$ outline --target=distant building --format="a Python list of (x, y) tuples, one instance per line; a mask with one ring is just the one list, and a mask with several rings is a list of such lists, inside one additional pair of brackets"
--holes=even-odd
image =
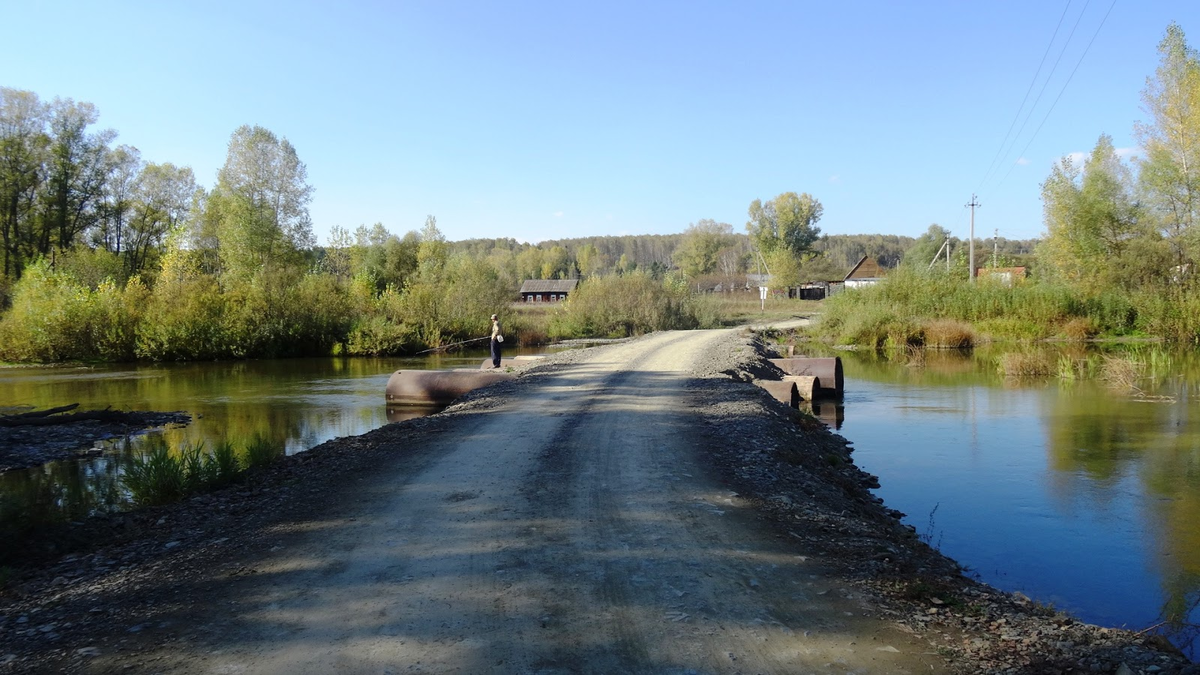
[(874, 258), (864, 255), (844, 278), (844, 284), (847, 289), (876, 284), (885, 277), (885, 271)]
[(746, 274), (746, 288), (754, 290), (760, 287), (769, 286), (770, 275), (766, 274)]
[(578, 283), (576, 279), (568, 280), (528, 280), (524, 281), (520, 290), (521, 301), (526, 303), (543, 302), (556, 302), (566, 300), (569, 294), (574, 291)]
[(789, 293), (789, 297), (793, 297), (805, 300), (823, 300), (834, 292), (831, 289), (831, 284), (836, 282), (818, 281), (812, 281), (800, 285), (796, 287)]
[(976, 277), (989, 278), (1010, 287), (1017, 283), (1023, 282), (1027, 275), (1027, 268), (1022, 266), (1020, 267), (996, 268), (981, 267), (983, 268), (976, 268)]

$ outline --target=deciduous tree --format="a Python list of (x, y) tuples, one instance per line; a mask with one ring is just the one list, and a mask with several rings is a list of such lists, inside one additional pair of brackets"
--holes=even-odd
[(711, 274), (717, 271), (720, 265), (720, 257), (721, 251), (731, 246), (733, 239), (733, 226), (727, 223), (720, 223), (711, 219), (702, 219), (688, 227), (680, 244), (676, 250), (673, 259), (678, 268), (688, 277), (694, 277)]
[(49, 138), (45, 131), (47, 108), (33, 92), (0, 87), (0, 241), (3, 247), (3, 273), (5, 278), (18, 278), (30, 252), (38, 192), (45, 178), (45, 167)]
[(288, 265), (298, 261), (300, 251), (312, 247), (314, 241), (308, 207), (314, 189), (307, 183), (307, 171), (290, 142), (259, 126), (242, 126), (233, 133), (229, 144), (226, 162), (218, 174), (218, 182), (208, 203), (215, 215), (221, 260), (227, 271), (240, 275), (248, 275), (271, 265)]
[(1123, 278), (1114, 278), (1113, 271), (1122, 267), (1133, 241), (1146, 235), (1139, 221), (1141, 210), (1132, 197), (1133, 183), (1131, 171), (1117, 156), (1110, 137), (1102, 135), (1080, 171), (1068, 156), (1056, 164), (1042, 187), (1046, 235), (1039, 251), (1039, 261), (1044, 272), (1093, 291), (1108, 285), (1123, 285)]
[(922, 270), (929, 268), (935, 256), (940, 252), (944, 257), (945, 253), (942, 249), (943, 244), (950, 239), (950, 232), (936, 223), (930, 225), (926, 232), (917, 238), (913, 244), (903, 254), (902, 262), (904, 266)]
[(110, 169), (109, 143), (117, 136), (111, 129), (90, 133), (89, 129), (98, 119), (98, 113), (93, 104), (57, 98), (50, 107), (49, 125), (50, 139), (46, 181), (35, 248), (39, 254), (49, 254), (52, 249), (65, 250), (78, 243), (78, 236), (98, 222), (98, 210)]
[(1195, 50), (1188, 45), (1183, 30), (1178, 24), (1172, 22), (1158, 48), (1161, 60), (1154, 76), (1149, 78), (1142, 95), (1144, 109), (1150, 120), (1136, 124), (1135, 132), (1145, 154), (1141, 167), (1140, 182), (1164, 235), (1174, 251), (1177, 266), (1194, 263), (1200, 253), (1200, 235), (1196, 227), (1200, 209), (1200, 64)]
[(823, 213), (823, 207), (820, 202), (807, 193), (798, 195), (793, 192), (786, 192), (765, 203), (754, 199), (749, 208), (749, 219), (746, 228), (757, 248), (765, 253), (769, 253), (779, 248), (785, 248), (795, 256), (801, 258), (810, 252), (820, 233), (816, 225)]

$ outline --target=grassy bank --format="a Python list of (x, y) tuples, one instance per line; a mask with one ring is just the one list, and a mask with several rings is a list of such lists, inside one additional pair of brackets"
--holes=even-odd
[(1087, 295), (1064, 285), (1029, 282), (1010, 287), (982, 278), (972, 284), (941, 274), (924, 274), (900, 269), (878, 285), (845, 291), (825, 301), (820, 322), (813, 328), (812, 336), (835, 345), (851, 345), (879, 349), (913, 346), (961, 348), (988, 341), (1083, 340), (1096, 338), (1157, 337), (1183, 342), (1200, 341), (1200, 297), (1181, 288), (1158, 289), (1129, 292), (1114, 290)]

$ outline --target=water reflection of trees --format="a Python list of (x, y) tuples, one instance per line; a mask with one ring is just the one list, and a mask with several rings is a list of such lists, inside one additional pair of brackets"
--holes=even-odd
[(97, 513), (108, 511), (125, 502), (125, 494), (120, 485), (121, 459), (115, 455), (81, 461), (60, 461), (29, 469), (10, 471), (0, 475), (0, 539), (13, 543), (0, 553), (0, 565), (4, 562), (7, 553), (15, 553), (21, 540), (30, 532), (64, 523), (78, 520)]
[(1152, 540), (1157, 540), (1159, 554), (1153, 558), (1163, 580), (1164, 603), (1161, 614), (1161, 629), (1169, 633), (1177, 644), (1192, 645), (1198, 633), (1200, 590), (1200, 502), (1200, 431), (1188, 419), (1187, 393), (1191, 383), (1197, 381), (1193, 358), (1180, 359), (1175, 377), (1167, 378), (1157, 392), (1168, 395), (1171, 400), (1144, 402), (1126, 392), (1113, 391), (1091, 383), (1063, 389), (1052, 400), (1046, 424), (1047, 448), (1057, 487), (1062, 494), (1108, 495), (1110, 490), (1094, 490), (1097, 484), (1109, 486), (1124, 478), (1135, 477), (1143, 486)]

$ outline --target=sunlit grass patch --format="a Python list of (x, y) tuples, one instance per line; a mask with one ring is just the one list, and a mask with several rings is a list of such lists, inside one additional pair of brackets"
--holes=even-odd
[(1031, 341), (1048, 337), (1048, 327), (1030, 320), (1013, 317), (997, 317), (978, 321), (974, 323), (977, 336), (995, 341), (1006, 341), (1010, 340)]
[(975, 343), (976, 339), (975, 331), (969, 323), (953, 319), (935, 319), (923, 323), (924, 344), (928, 347), (959, 349), (971, 348)]
[(1068, 340), (1079, 341), (1087, 340), (1095, 337), (1098, 332), (1098, 328), (1094, 319), (1087, 317), (1074, 317), (1064, 322), (1059, 329), (1060, 336)]

